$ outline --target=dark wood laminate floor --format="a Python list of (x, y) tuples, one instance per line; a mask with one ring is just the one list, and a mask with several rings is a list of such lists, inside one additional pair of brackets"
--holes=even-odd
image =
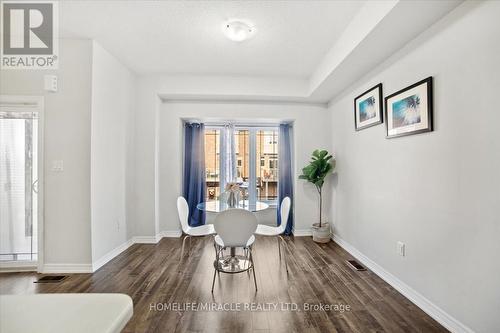
[[(310, 237), (299, 237), (287, 239), (290, 250), (289, 273), (287, 277), (284, 264), (279, 262), (276, 239), (270, 238), (258, 238), (254, 250), (257, 279), (259, 290), (255, 292), (252, 278), (245, 273), (234, 275), (223, 274), (217, 279), (214, 294), (210, 292), (212, 282), (214, 253), (211, 238), (193, 239), (191, 255), (179, 264), (181, 239), (162, 239), (157, 245), (135, 244), (94, 274), (74, 274), (59, 284), (33, 284), (38, 274), (30, 273), (0, 273), (0, 294), (50, 293), (69, 292), (75, 293), (100, 292), (127, 293), (134, 300), (134, 316), (125, 328), (126, 332), (447, 332), (444, 328), (370, 271), (356, 272), (350, 269), (344, 261), (352, 257), (336, 244), (317, 245)], [(295, 303), (301, 310), (306, 302), (310, 305), (327, 304), (350, 306), (351, 311), (276, 311), (269, 309), (244, 310), (245, 304), (263, 305)], [(227, 304), (235, 309), (239, 305), (242, 311), (183, 311), (161, 310), (162, 305), (176, 303), (180, 305), (190, 302)], [(162, 303), (155, 309), (150, 307), (156, 303)]]

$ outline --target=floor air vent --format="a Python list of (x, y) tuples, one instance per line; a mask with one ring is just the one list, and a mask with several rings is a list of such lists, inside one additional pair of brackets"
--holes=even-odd
[(359, 263), (358, 261), (354, 260), (347, 260), (348, 265), (353, 269), (357, 271), (366, 271), (366, 268)]
[(51, 275), (49, 276), (45, 276), (41, 278), (34, 282), (35, 283), (58, 283), (64, 280), (67, 276), (59, 275)]

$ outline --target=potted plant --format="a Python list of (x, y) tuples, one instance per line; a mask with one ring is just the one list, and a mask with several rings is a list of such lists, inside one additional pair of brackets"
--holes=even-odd
[(314, 223), (312, 226), (313, 240), (320, 243), (326, 243), (330, 241), (331, 231), (329, 223), (322, 223), (322, 190), (326, 176), (332, 172), (335, 167), (335, 160), (331, 154), (330, 156), (327, 150), (315, 150), (312, 154), (312, 159), (308, 165), (302, 169), (302, 175), (299, 176), (299, 179), (303, 179), (313, 184), (317, 189), (319, 196), (319, 223)]

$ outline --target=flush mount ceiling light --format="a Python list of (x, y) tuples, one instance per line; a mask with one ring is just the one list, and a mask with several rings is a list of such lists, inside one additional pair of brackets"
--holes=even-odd
[(225, 35), (228, 39), (233, 41), (240, 42), (244, 41), (254, 36), (256, 32), (256, 28), (250, 22), (241, 20), (231, 20), (224, 23), (222, 28)]

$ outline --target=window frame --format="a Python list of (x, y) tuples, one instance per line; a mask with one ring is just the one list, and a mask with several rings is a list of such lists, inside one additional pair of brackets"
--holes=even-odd
[[(268, 125), (244, 125), (234, 124), (234, 131), (245, 130), (249, 132), (249, 177), (248, 181), (249, 185), (248, 190), (248, 199), (250, 204), (255, 204), (257, 200), (257, 132), (262, 131), (275, 131), (279, 134), (279, 125), (272, 124)], [(220, 130), (221, 132), (219, 138), (219, 145), (221, 153), (219, 155), (219, 193), (224, 193), (225, 181), (221, 178), (225, 173), (223, 168), (226, 164), (226, 156), (221, 152), (225, 151), (225, 144), (223, 139), (224, 135), (221, 133), (225, 130), (225, 126), (220, 124), (205, 124), (205, 130)], [(271, 207), (277, 207), (278, 198), (274, 200), (266, 200), (265, 202)], [(277, 159), (279, 159), (279, 151), (277, 154)], [(277, 181), (279, 184), (279, 176)], [(278, 141), (278, 148), (279, 146), (279, 139)]]

